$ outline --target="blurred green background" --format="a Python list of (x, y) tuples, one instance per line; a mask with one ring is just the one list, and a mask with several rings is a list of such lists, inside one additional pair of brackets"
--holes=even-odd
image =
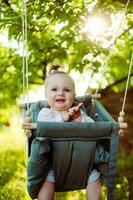
[[(101, 0), (30, 0), (26, 1), (27, 13), (28, 49), (28, 75), (23, 75), (22, 61), (23, 59), (23, 32), (22, 28), (24, 11), (23, 2), (19, 0), (0, 0), (0, 96), (0, 200), (28, 200), (29, 198), (26, 189), (26, 168), (27, 156), (24, 150), (26, 137), (22, 129), (22, 115), (18, 105), (23, 101), (28, 101), (25, 97), (26, 93), (23, 86), (23, 77), (25, 81), (28, 76), (29, 82), (29, 97), (30, 101), (36, 101), (44, 98), (44, 90), (43, 86), (47, 74), (52, 64), (61, 64), (64, 68), (74, 79), (76, 83), (76, 89), (77, 95), (81, 95), (95, 92), (96, 88), (102, 94), (101, 101), (112, 116), (117, 120), (120, 110), (121, 112), (128, 71), (133, 47), (132, 43), (133, 33), (133, 16), (132, 12), (133, 8), (133, 2), (125, 0), (109, 0), (105, 1)], [(133, 96), (133, 69), (132, 69), (128, 87), (128, 91), (124, 110), (126, 114), (125, 121), (128, 122), (128, 127), (124, 134), (120, 139), (117, 173), (117, 180), (115, 198), (118, 200), (133, 200), (133, 177), (132, 173), (133, 163), (133, 139), (132, 135), (133, 113), (133, 106), (132, 102)], [(56, 200), (80, 200), (85, 199), (85, 190), (56, 194)], [(103, 199), (105, 199), (106, 188), (103, 188)]]

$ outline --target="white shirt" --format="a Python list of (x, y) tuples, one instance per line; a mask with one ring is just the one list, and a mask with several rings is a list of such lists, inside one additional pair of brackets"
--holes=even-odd
[[(60, 113), (61, 112), (55, 111), (51, 108), (44, 108), (39, 112), (38, 119), (37, 121), (40, 121), (45, 122), (43, 121), (50, 122), (63, 122), (63, 120)], [(81, 114), (82, 118), (81, 122), (94, 122), (93, 119), (92, 119), (88, 116), (81, 110)]]

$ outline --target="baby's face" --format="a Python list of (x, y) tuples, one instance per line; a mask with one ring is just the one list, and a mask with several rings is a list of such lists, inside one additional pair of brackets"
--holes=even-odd
[(45, 92), (48, 103), (50, 106), (52, 108), (57, 111), (64, 111), (70, 108), (73, 102), (75, 94), (75, 88), (73, 80), (67, 75), (65, 74), (55, 74), (48, 78), (47, 83), (46, 90)]

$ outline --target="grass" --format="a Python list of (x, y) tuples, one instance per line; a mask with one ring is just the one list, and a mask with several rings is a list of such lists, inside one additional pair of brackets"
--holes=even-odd
[(20, 127), (18, 127), (14, 126), (18, 123), (14, 122), (12, 127), (5, 127), (1, 133), (0, 136), (0, 186), (0, 200), (28, 200), (30, 199), (26, 191), (26, 169), (24, 152), (23, 147), (24, 141), (24, 137), (22, 136), (22, 132)]

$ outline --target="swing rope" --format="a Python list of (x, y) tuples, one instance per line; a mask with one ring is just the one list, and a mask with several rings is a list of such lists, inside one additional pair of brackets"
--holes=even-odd
[[(104, 62), (101, 68), (103, 69), (101, 73), (104, 74), (107, 70), (107, 66), (110, 59), (112, 55), (116, 42), (119, 32), (121, 26), (123, 22), (124, 17), (127, 11), (127, 10), (130, 0), (128, 0), (126, 4), (125, 8), (122, 15), (121, 19), (117, 28), (114, 35), (113, 43), (112, 43), (110, 51), (105, 63)], [(98, 86), (95, 92), (95, 94), (97, 94), (99, 89), (99, 88)], [(101, 78), (99, 82), (101, 81), (102, 77)]]
[[(26, 0), (23, 0), (22, 3), (22, 33), (23, 49), (23, 56), (22, 60), (23, 64), (23, 70), (22, 68), (23, 74), (23, 87), (22, 85), (23, 89), (23, 104), (24, 104), (26, 100), (26, 103), (27, 111), (23, 110), (23, 121), (26, 122), (31, 122), (31, 114), (29, 106), (29, 88), (28, 71), (28, 42), (27, 25), (27, 15)], [(31, 130), (26, 130), (26, 133), (27, 137), (30, 137), (32, 133), (31, 134)], [(27, 142), (29, 141), (26, 141), (25, 148), (25, 152), (26, 150)]]
[[(100, 72), (103, 74), (107, 71), (107, 66), (110, 59), (112, 55), (116, 42), (116, 40), (117, 40), (120, 28), (123, 22), (124, 16), (126, 15), (127, 9), (129, 5), (130, 0), (128, 0), (125, 7), (120, 21), (118, 27), (115, 32), (113, 42), (111, 46), (111, 48), (109, 52), (109, 54), (107, 58), (105, 64), (104, 62), (101, 68), (104, 69)], [(118, 121), (119, 123), (123, 123), (124, 122), (124, 118), (125, 112), (124, 113), (125, 103), (127, 95), (128, 86), (131, 72), (132, 62), (133, 56), (133, 52), (131, 56), (131, 60), (130, 62), (128, 74), (126, 86), (123, 100), (122, 109), (119, 114)], [(124, 134), (123, 133), (123, 129), (120, 129), (119, 132), (120, 135)], [(96, 95), (98, 92), (99, 88), (98, 86), (95, 92)], [(102, 75), (100, 78), (102, 79)]]
[(127, 81), (125, 91), (124, 97), (123, 101), (122, 110), (124, 113), (125, 103), (127, 95), (127, 93), (129, 82), (130, 77), (131, 73), (132, 66), (133, 58), (133, 51), (132, 53), (130, 63), (129, 68)]
[[(121, 123), (124, 122), (125, 111), (124, 113), (126, 99), (127, 95), (128, 87), (130, 78), (132, 66), (133, 58), (133, 52), (132, 52), (129, 66), (128, 75), (126, 85), (125, 91), (123, 99), (122, 108), (119, 114), (118, 121), (119, 122)], [(120, 130), (120, 134), (123, 134), (123, 130)]]
[(27, 40), (28, 42), (27, 35), (27, 13), (26, 4), (26, 0), (23, 0), (22, 3), (22, 33), (23, 49), (23, 56), (22, 60), (23, 64), (23, 71), (22, 69), (23, 75), (23, 103), (25, 103), (25, 98), (26, 96), (27, 106), (27, 110), (29, 110), (29, 85), (28, 81), (29, 83), (28, 76), (28, 44)]

